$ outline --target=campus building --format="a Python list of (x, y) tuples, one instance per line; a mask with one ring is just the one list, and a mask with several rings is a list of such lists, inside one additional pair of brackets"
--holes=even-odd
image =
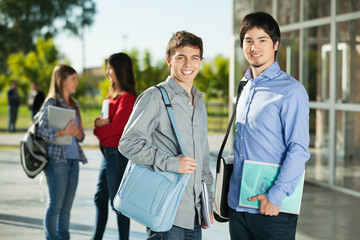
[(282, 69), (303, 83), (309, 95), (310, 105), (310, 145), (311, 157), (306, 166), (306, 180), (348, 193), (353, 195), (360, 196), (360, 0), (233, 0), (233, 6), (232, 53), (230, 65), (230, 91), (232, 100), (237, 87), (248, 66), (239, 43), (239, 29), (241, 21), (246, 14), (256, 11), (263, 11), (271, 14), (279, 22), (281, 33), (281, 41), (277, 59)]

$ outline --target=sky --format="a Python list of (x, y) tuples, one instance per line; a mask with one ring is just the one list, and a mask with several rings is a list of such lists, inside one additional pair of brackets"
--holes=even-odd
[(66, 32), (60, 33), (55, 39), (55, 44), (62, 55), (63, 55), (69, 60), (71, 65), (80, 73), (84, 67), (99, 67), (103, 65), (105, 59), (111, 55), (111, 54), (136, 48), (141, 52), (147, 49), (151, 53), (152, 57), (155, 61), (165, 60), (165, 51), (168, 41), (176, 31), (185, 30), (193, 33), (202, 38), (204, 46), (204, 59), (210, 59), (219, 54), (229, 58), (230, 52), (231, 26), (231, 0), (94, 0), (97, 6), (97, 12), (95, 16), (93, 25), (89, 28), (85, 29), (85, 39), (84, 43), (85, 55), (85, 64), (83, 64), (83, 46), (80, 39), (72, 36)]

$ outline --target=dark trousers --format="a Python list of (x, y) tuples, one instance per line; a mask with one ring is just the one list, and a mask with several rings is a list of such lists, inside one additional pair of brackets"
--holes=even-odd
[(113, 200), (120, 184), (124, 172), (127, 165), (128, 159), (123, 156), (117, 149), (116, 147), (105, 147), (101, 146), (101, 150), (103, 154), (103, 160), (100, 169), (99, 177), (97, 185), (97, 191), (94, 198), (95, 203), (96, 207), (96, 220), (95, 231), (93, 237), (94, 240), (102, 239), (105, 229), (108, 217), (108, 209), (109, 201), (112, 208), (116, 213), (118, 228), (119, 235), (119, 239), (124, 240), (129, 240), (130, 219), (118, 212), (113, 208)]
[(277, 216), (267, 216), (259, 214), (252, 214), (244, 212), (237, 212), (231, 208), (229, 208), (229, 225), (230, 235), (232, 240), (290, 240), (295, 239), (296, 225), (297, 225), (298, 215), (291, 214), (281, 213)]
[(9, 106), (9, 116), (8, 131), (11, 132), (15, 132), (15, 126), (17, 118), (18, 112), (18, 107), (13, 106)]

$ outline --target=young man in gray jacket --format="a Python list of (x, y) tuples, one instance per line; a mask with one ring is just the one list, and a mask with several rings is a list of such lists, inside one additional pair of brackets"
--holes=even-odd
[[(211, 190), (212, 176), (209, 165), (209, 152), (207, 132), (207, 116), (206, 107), (199, 90), (193, 86), (194, 79), (199, 71), (203, 56), (203, 46), (201, 38), (185, 31), (175, 33), (168, 43), (167, 50), (167, 63), (170, 69), (170, 75), (165, 81), (158, 84), (166, 90), (172, 105), (176, 122), (183, 145), (186, 156), (179, 155), (179, 145), (176, 138), (160, 92), (156, 87), (151, 87), (145, 91), (138, 97), (119, 144), (119, 151), (125, 156), (137, 164), (150, 165), (156, 171), (164, 171), (191, 174), (190, 179), (181, 198), (173, 226), (168, 232), (155, 232), (150, 229), (147, 230), (148, 239), (187, 239), (192, 240), (201, 239), (201, 227), (208, 228), (202, 223), (201, 204), (202, 180), (206, 183), (210, 199), (209, 204), (210, 210), (212, 205), (212, 194)], [(209, 216), (212, 222), (212, 215)]]

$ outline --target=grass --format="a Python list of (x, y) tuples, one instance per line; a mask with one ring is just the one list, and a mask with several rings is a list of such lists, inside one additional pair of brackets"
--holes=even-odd
[[(31, 113), (27, 106), (20, 106), (18, 113), (18, 116), (16, 124), (16, 129), (19, 130), (25, 130), (30, 126), (31, 122)], [(81, 111), (83, 122), (84, 128), (88, 129), (93, 128), (93, 123), (95, 118), (100, 115), (101, 107), (95, 107), (93, 108), (87, 108), (82, 109), (82, 113)], [(7, 129), (8, 121), (9, 120), (8, 109), (7, 107), (1, 106), (0, 109), (0, 129), (3, 130)]]
[[(214, 132), (225, 131), (227, 127), (228, 121), (228, 114), (227, 105), (213, 102), (207, 103), (208, 119), (208, 126), (209, 132)], [(94, 126), (94, 119), (100, 115), (101, 110), (101, 106), (97, 107), (82, 107), (81, 111), (84, 129), (92, 129)], [(16, 124), (16, 129), (19, 131), (25, 131), (30, 126), (31, 122), (31, 113), (27, 106), (20, 106), (18, 113), (18, 116)], [(7, 106), (2, 105), (0, 108), (0, 130), (6, 130), (7, 128), (9, 116)]]

